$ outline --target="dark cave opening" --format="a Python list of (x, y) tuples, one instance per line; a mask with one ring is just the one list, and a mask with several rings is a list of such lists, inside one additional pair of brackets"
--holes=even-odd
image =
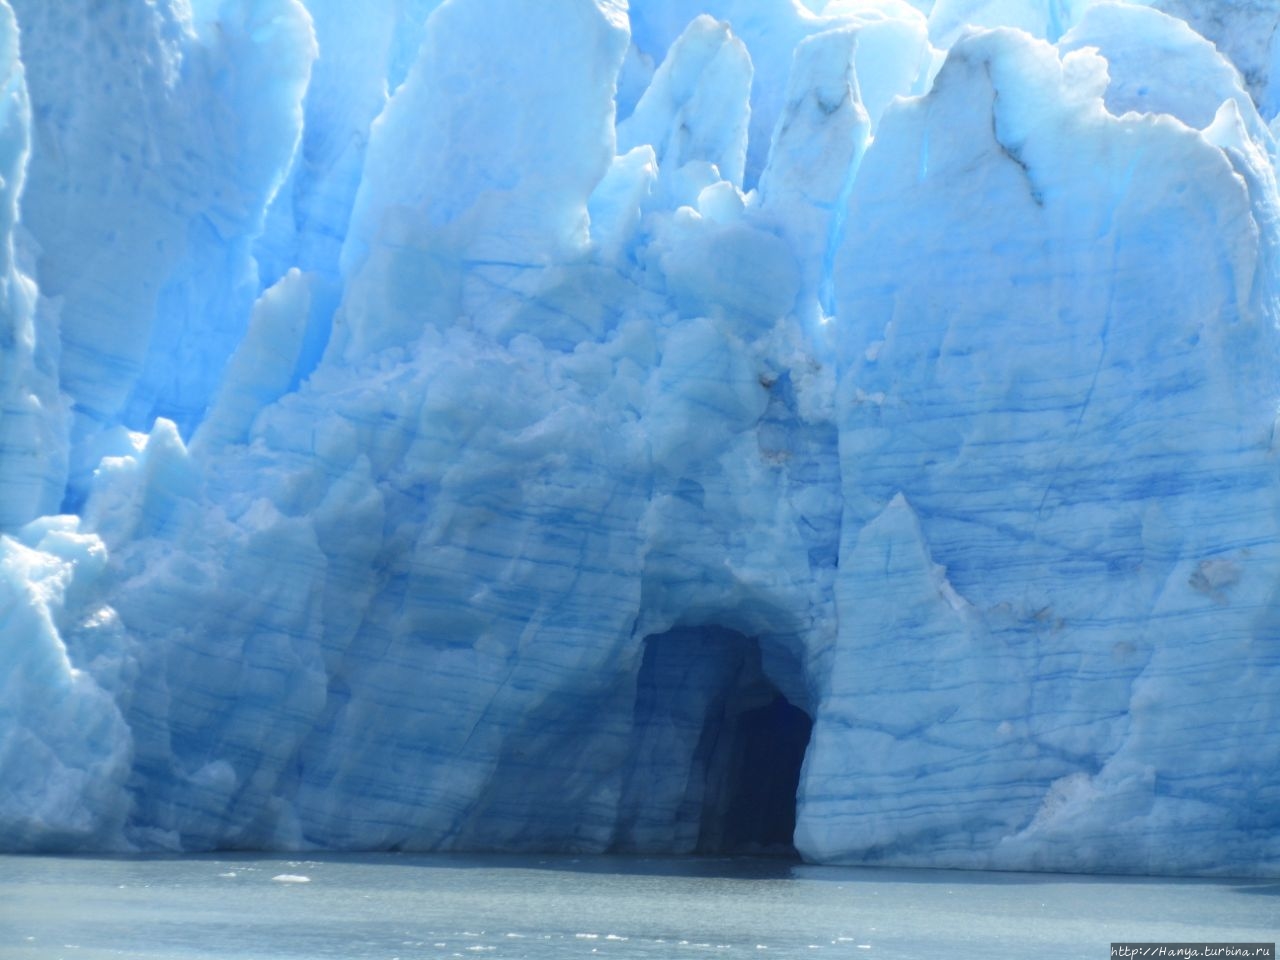
[(728, 761), (723, 786), (723, 804), (712, 811), (705, 809), (699, 838), (698, 853), (774, 852), (795, 855), (793, 838), (796, 822), (796, 797), (804, 756), (813, 724), (808, 716), (779, 693), (768, 704), (745, 711), (727, 720), (736, 727), (727, 737), (733, 751)]
[(760, 640), (722, 627), (681, 628), (647, 638), (637, 681), (634, 722), (615, 849), (648, 852), (793, 856), (797, 789), (812, 725), (809, 715), (788, 700), (764, 670)]

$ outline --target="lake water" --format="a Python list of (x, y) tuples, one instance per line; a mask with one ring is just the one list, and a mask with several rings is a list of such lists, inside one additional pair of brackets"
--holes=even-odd
[(1083, 960), (1108, 957), (1111, 941), (1275, 941), (1280, 930), (1280, 881), (1183, 881), (941, 871), (814, 867), (769, 860), (370, 855), (299, 858), (218, 855), (162, 859), (0, 857), (0, 956), (5, 960), (126, 958), (175, 960), (309, 958), (664, 958), (743, 957), (929, 960)]

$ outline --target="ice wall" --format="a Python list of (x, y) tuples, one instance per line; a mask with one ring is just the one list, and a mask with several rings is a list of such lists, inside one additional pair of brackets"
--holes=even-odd
[[(1257, 770), (1273, 766), (1271, 709), (1224, 711), (1222, 697), (1247, 675), (1261, 705), (1274, 700), (1277, 493), (1271, 447), (1276, 411), (1255, 401), (1276, 389), (1275, 316), (1270, 284), (1274, 194), (1249, 195), (1248, 181), (1273, 182), (1270, 160), (1250, 144), (1228, 86), (1218, 122), (1203, 135), (1167, 116), (1107, 112), (1108, 70), (1094, 50), (1181, 25), (1148, 10), (1115, 7), (1086, 14), (1091, 44), (1065, 56), (1009, 31), (970, 36), (953, 46), (930, 95), (888, 116), (854, 186), (837, 280), (839, 315), (859, 318), (845, 331), (839, 402), (844, 518), (837, 588), (841, 639), (806, 785), (805, 845), (866, 857), (918, 861), (902, 844), (927, 810), (935, 844), (967, 846), (974, 865), (1051, 862), (1081, 870), (1098, 861), (1137, 870), (1211, 867), (1229, 841), (1167, 849), (1168, 836), (1196, 837), (1227, 809), (1204, 790), (1241, 766), (1231, 743), (1255, 743)], [(1115, 805), (1110, 821), (1082, 831), (1080, 813)], [(921, 743), (929, 762), (900, 750), (903, 738)], [(1141, 70), (1126, 56), (1113, 85)], [(1219, 64), (1204, 43), (1205, 71)]]
[(30, 147), (31, 109), (18, 48), (18, 29), (11, 10), (0, 9), (0, 204), (0, 452), (0, 529), (7, 529), (57, 509), (66, 480), (65, 418), (67, 408), (58, 388), (56, 368), (58, 350), (54, 314), (47, 301), (42, 301), (29, 273), (30, 246), (16, 221)]
[(188, 3), (183, 0), (113, 4), (16, 0), (22, 55), (33, 112), (33, 147), (22, 197), (22, 221), (38, 248), (34, 271), (41, 293), (59, 306), (59, 386), (73, 406), (71, 494), (75, 505), (102, 454), (123, 452), (116, 428), (147, 429), (158, 414), (189, 430), (199, 419), (243, 330), (259, 282), (251, 251), (267, 200), (277, 191), (300, 133), (302, 100), (315, 50), (308, 14), (296, 0)]
[(6, 849), (320, 848), (712, 851), (775, 844), (779, 823), (742, 813), (796, 792), (794, 844), (811, 861), (1127, 872), (1280, 873), (1280, 529), (1275, 461), (1278, 203), (1269, 50), (1280, 6), (1118, 3), (638, 0), (380, 0), (361, 9), (325, 0), (220, 0), (53, 4), (0, 0), (4, 72), (0, 394), (0, 846)]

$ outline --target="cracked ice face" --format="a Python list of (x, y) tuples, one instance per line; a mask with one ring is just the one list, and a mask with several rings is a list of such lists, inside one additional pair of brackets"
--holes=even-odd
[(1274, 430), (1277, 405), (1275, 99), (1261, 41), (1280, 18), (1272, 7), (938, 2), (928, 16), (902, 3), (680, 2), (381, 0), (360, 9), (332, 0), (122, 4), (0, 0), (0, 282), (0, 783), (0, 846), (6, 849), (303, 848), (734, 850), (791, 843), (810, 860), (1105, 871), (1268, 873), (1278, 861), (1274, 644), (1280, 632)]

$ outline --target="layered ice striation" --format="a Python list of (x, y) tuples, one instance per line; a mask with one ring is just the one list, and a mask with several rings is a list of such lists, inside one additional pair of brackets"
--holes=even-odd
[(7, 850), (468, 849), (735, 853), (796, 851), (812, 861), (1177, 874), (1280, 874), (1279, 200), (1275, 163), (1280, 4), (1026, 0), (558, 0), (380, 0), (354, 8), (334, 0), (0, 0), (0, 846)]

